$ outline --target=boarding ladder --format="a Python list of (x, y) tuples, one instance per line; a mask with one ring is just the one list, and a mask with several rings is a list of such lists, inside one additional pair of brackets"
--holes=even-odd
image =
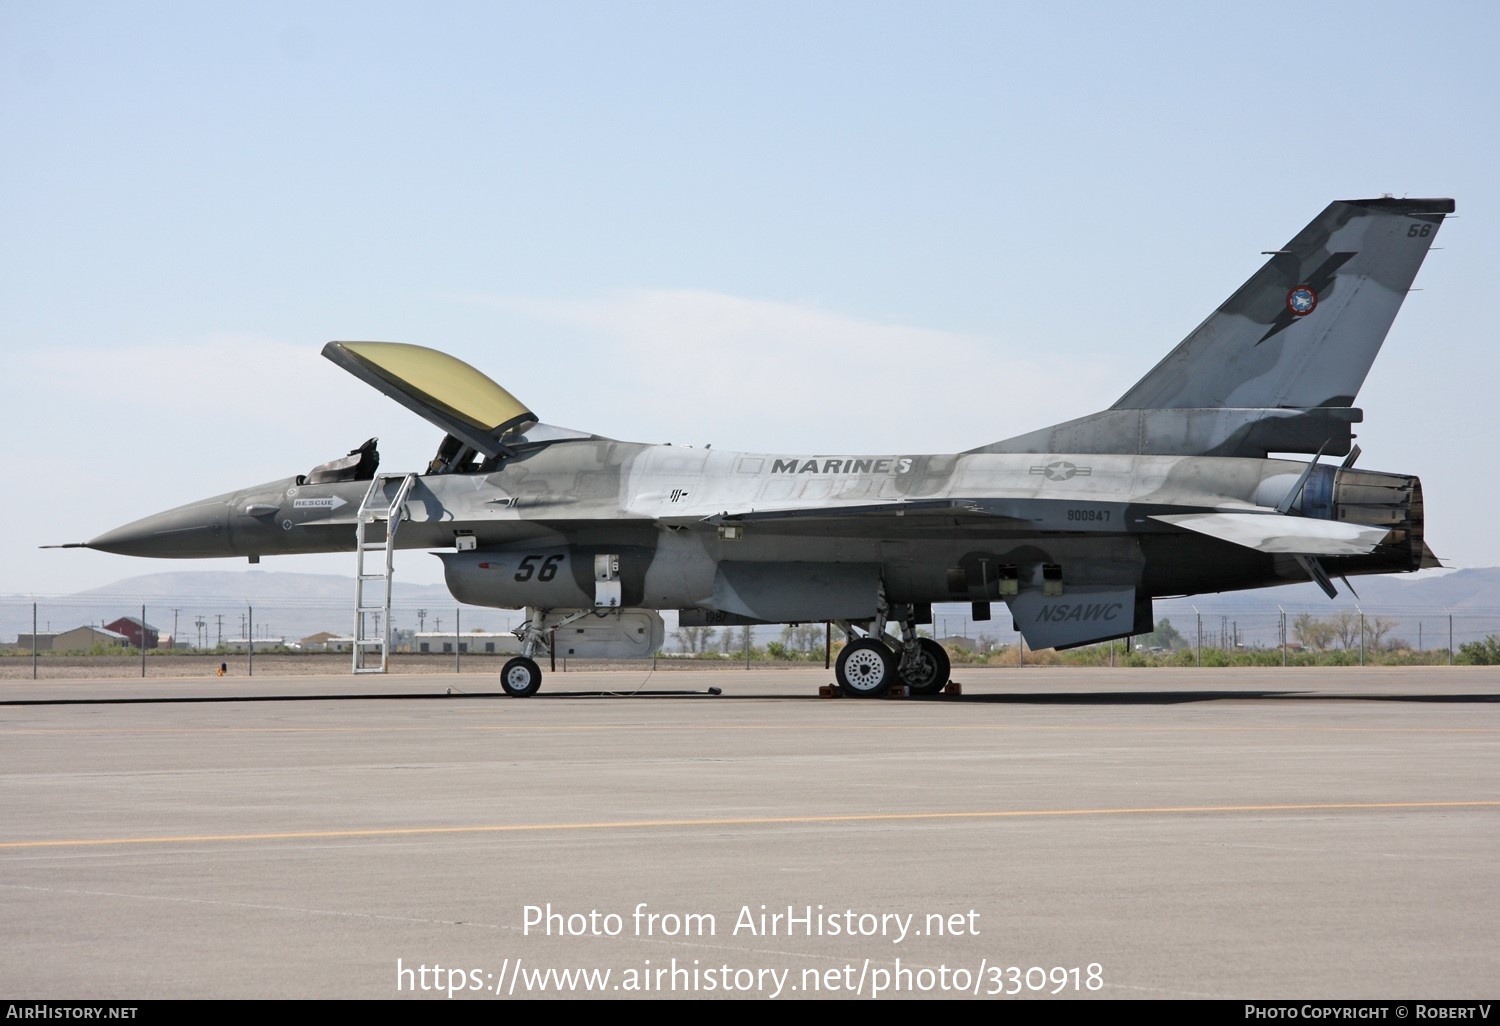
[[(356, 515), (356, 601), (353, 649), (353, 673), (383, 673), (387, 671), (391, 636), (391, 583), (396, 536), (401, 522), (405, 518), (408, 496), (417, 479), (417, 474), (378, 474), (372, 479)], [(369, 526), (384, 521), (384, 538), (378, 541), (369, 541)], [(366, 558), (383, 552), (384, 559), (373, 572), (367, 570)], [(394, 497), (387, 502), (386, 493), (388, 482), (399, 481)]]

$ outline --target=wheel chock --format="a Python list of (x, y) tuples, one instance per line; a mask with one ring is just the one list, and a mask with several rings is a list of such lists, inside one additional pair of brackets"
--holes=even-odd
[[(904, 699), (910, 697), (910, 690), (907, 685), (897, 684), (892, 686), (878, 697), (884, 699)], [(820, 698), (841, 698), (846, 696), (842, 688), (837, 683), (821, 685), (818, 692)], [(948, 693), (959, 693), (955, 690), (950, 691), (947, 689), (956, 689), (958, 685), (950, 683), (944, 691)]]
[(955, 681), (950, 680), (943, 688), (941, 692), (943, 694), (957, 696), (962, 694), (962, 688), (960, 683)]

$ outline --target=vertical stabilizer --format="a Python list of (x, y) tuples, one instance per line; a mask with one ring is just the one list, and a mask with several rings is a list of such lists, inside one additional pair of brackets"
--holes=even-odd
[(1113, 409), (1290, 408), (1351, 407), (1444, 218), (1455, 206), (1451, 199), (1382, 199), (1335, 201), (1279, 251), (1170, 354), (1114, 404)]
[(1122, 453), (1264, 457), (1271, 452), (1344, 454), (1351, 448), (1352, 426), (1363, 418), (1353, 402), (1446, 215), (1455, 210), (1453, 199), (1386, 199), (1335, 201), (1291, 240), (1139, 382), (1107, 410), (973, 450), (977, 452)]

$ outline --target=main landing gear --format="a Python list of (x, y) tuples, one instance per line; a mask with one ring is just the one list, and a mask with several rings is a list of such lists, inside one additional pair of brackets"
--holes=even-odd
[[(853, 622), (837, 620), (836, 625), (845, 631), (847, 641), (835, 664), (835, 680), (844, 694), (855, 697), (877, 697), (888, 692), (894, 684), (902, 684), (914, 695), (935, 695), (947, 685), (951, 668), (950, 659), (941, 645), (929, 638), (919, 638), (916, 633), (916, 609), (911, 605), (887, 606), (882, 592), (877, 619), (859, 624), (868, 631), (861, 636)], [(886, 625), (891, 619), (900, 624), (902, 635), (900, 641), (886, 632)]]
[(939, 693), (949, 682), (951, 663), (946, 651), (932, 638), (919, 638), (916, 642), (917, 650), (908, 670), (904, 657), (901, 666), (901, 678), (913, 694), (926, 695)]
[(896, 676), (897, 662), (890, 648), (882, 641), (872, 637), (864, 637), (847, 641), (836, 662), (835, 669), (836, 681), (845, 693), (857, 697), (875, 697), (887, 692)]

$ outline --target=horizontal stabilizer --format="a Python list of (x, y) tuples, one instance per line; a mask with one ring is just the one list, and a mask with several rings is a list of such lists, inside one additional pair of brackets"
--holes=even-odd
[(1318, 556), (1355, 556), (1371, 553), (1389, 534), (1388, 528), (1272, 514), (1248, 513), (1155, 514), (1152, 519), (1265, 553)]

